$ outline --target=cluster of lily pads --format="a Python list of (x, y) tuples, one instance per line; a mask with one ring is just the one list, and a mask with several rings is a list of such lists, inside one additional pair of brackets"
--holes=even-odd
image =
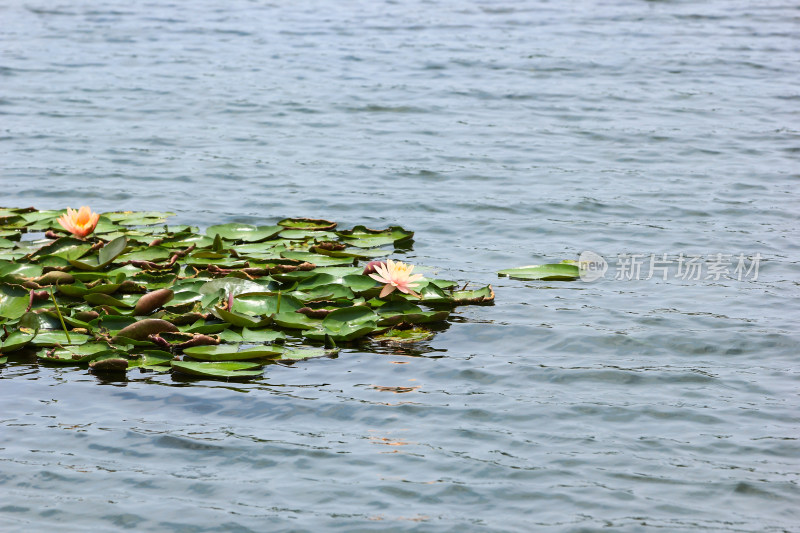
[(164, 225), (171, 212), (111, 212), (97, 215), (89, 211), (39, 210), (32, 208), (0, 208), (0, 365), (11, 356), (34, 357), (45, 363), (87, 365), (95, 372), (125, 372), (132, 368), (242, 380), (262, 376), (265, 364), (336, 354), (337, 344), (368, 341), (398, 343), (429, 339), (434, 334), (426, 328), (446, 320), (456, 305), (493, 303), (494, 295), (491, 285), (470, 291), (452, 281), (407, 276), (413, 266), (375, 261), (410, 247), (414, 233), (397, 226), (375, 231), (362, 226), (341, 230), (334, 221), (299, 218), (281, 220), (274, 225), (257, 226), (237, 223), (211, 226), (201, 233), (197, 227)]

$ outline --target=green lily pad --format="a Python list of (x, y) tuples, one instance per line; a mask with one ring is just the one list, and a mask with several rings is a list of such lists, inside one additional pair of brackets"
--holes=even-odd
[(324, 300), (329, 300), (346, 299), (350, 300), (355, 298), (354, 292), (344, 285), (332, 283), (330, 284), (318, 286), (306, 291), (293, 291), (290, 295), (304, 302)]
[(41, 266), (30, 264), (24, 264), (8, 261), (0, 260), (0, 282), (14, 282), (25, 278), (38, 277), (42, 274), (43, 270)]
[(71, 237), (61, 237), (38, 249), (31, 255), (31, 260), (38, 261), (46, 257), (58, 257), (67, 260), (77, 260), (88, 252), (92, 245), (82, 240)]
[(319, 266), (331, 266), (352, 265), (355, 259), (352, 257), (331, 257), (324, 255), (302, 251), (286, 251), (281, 253), (281, 256), (288, 259), (292, 259), (310, 263)]
[(103, 216), (109, 220), (124, 225), (136, 226), (137, 225), (146, 225), (163, 224), (168, 217), (176, 215), (171, 212), (157, 212), (153, 211), (145, 212), (136, 212), (126, 211), (124, 212), (113, 212), (103, 213)]
[(23, 348), (33, 340), (37, 333), (35, 330), (26, 330), (20, 329), (10, 333), (0, 344), (0, 353), (6, 354)]
[(121, 352), (110, 349), (107, 344), (99, 343), (94, 343), (67, 349), (61, 348), (49, 350), (44, 348), (37, 353), (37, 357), (42, 360), (53, 363), (63, 363), (72, 364), (85, 363), (100, 357), (110, 355), (118, 356)]
[(265, 291), (266, 287), (265, 285), (252, 281), (233, 277), (225, 277), (208, 282), (199, 287), (198, 292), (203, 295), (214, 294), (225, 296), (232, 295), (236, 295), (250, 293), (256, 293)]
[(291, 229), (302, 230), (312, 230), (316, 231), (325, 230), (331, 230), (337, 226), (336, 222), (321, 219), (299, 218), (287, 218), (278, 222), (278, 225)]
[(318, 328), (321, 324), (321, 320), (310, 318), (303, 314), (294, 312), (282, 312), (271, 316), (275, 324), (281, 327), (291, 329), (299, 329), (304, 330)]
[(19, 288), (4, 285), (0, 285), (0, 317), (2, 317), (14, 320), (19, 318), (26, 313), (30, 299), (26, 291)]
[(321, 248), (315, 248), (315, 253), (334, 258), (352, 258), (364, 260), (369, 260), (390, 255), (392, 252), (391, 250), (356, 248), (348, 248), (341, 250), (329, 250)]
[(232, 241), (253, 242), (258, 242), (273, 238), (285, 229), (281, 226), (255, 226), (246, 224), (232, 223), (230, 224), (216, 225), (208, 228), (206, 232), (209, 237), (213, 238), (219, 235), (221, 238)]
[(52, 330), (40, 330), (34, 339), (31, 340), (30, 344), (34, 346), (52, 346), (59, 345), (63, 346), (70, 345), (81, 345), (93, 338), (85, 334), (69, 333), (69, 339), (64, 331)]
[(355, 227), (351, 230), (346, 230), (337, 232), (342, 241), (351, 246), (362, 248), (370, 248), (392, 244), (397, 244), (413, 240), (414, 233), (406, 230), (398, 226), (393, 226), (384, 230), (378, 230), (370, 229), (360, 225)]
[(235, 311), (228, 311), (218, 306), (212, 309), (212, 313), (220, 319), (235, 326), (253, 328), (263, 327), (272, 323), (272, 319), (269, 317), (262, 317), (249, 315)]
[(78, 269), (92, 271), (99, 270), (111, 264), (125, 249), (127, 245), (127, 237), (121, 236), (111, 241), (102, 248), (96, 257), (91, 257), (83, 261), (75, 260), (69, 260), (70, 264)]
[(555, 264), (533, 265), (502, 270), (498, 272), (498, 275), (520, 280), (566, 281), (578, 280), (580, 276), (579, 266), (571, 264), (560, 263)]
[(150, 370), (165, 371), (171, 369), (170, 364), (173, 359), (173, 357), (171, 353), (161, 350), (144, 350), (138, 357), (129, 361), (128, 365), (130, 368), (137, 367)]
[(335, 341), (351, 341), (364, 336), (378, 329), (378, 316), (371, 308), (364, 306), (354, 306), (336, 310), (326, 316), (322, 321), (319, 328), (302, 332), (305, 337), (315, 340), (325, 340), (329, 337)]
[(293, 241), (316, 241), (318, 242), (336, 240), (336, 234), (328, 231), (291, 229), (284, 229), (279, 235), (280, 239), (285, 239)]
[(171, 365), (174, 371), (186, 374), (205, 377), (226, 378), (236, 378), (247, 379), (263, 375), (263, 370), (250, 370), (262, 366), (257, 363), (248, 363), (232, 361), (228, 362), (200, 362), (178, 361), (171, 361)]
[(420, 328), (412, 328), (414, 329), (396, 330), (390, 330), (380, 335), (373, 337), (374, 340), (382, 343), (401, 344), (419, 342), (430, 340), (435, 335), (431, 331)]
[(252, 315), (271, 315), (276, 313), (280, 310), (281, 313), (293, 312), (305, 306), (300, 300), (291, 295), (268, 292), (256, 292), (237, 296), (234, 300), (233, 310)]
[(378, 325), (383, 326), (393, 326), (401, 323), (412, 324), (416, 324), (445, 321), (449, 315), (449, 311), (423, 311), (419, 306), (415, 305), (410, 302), (402, 301), (389, 302), (376, 309), (380, 318)]
[(305, 347), (306, 348), (295, 348), (287, 350), (282, 354), (279, 360), (281, 362), (293, 362), (315, 358), (334, 356), (339, 353), (339, 349), (330, 349)]
[(494, 303), (495, 295), (491, 285), (475, 290), (452, 291), (452, 296), (455, 303), (460, 305), (469, 304), (489, 305)]
[(237, 345), (216, 345), (214, 346), (200, 346), (183, 349), (183, 353), (195, 359), (207, 361), (242, 361), (252, 359), (272, 358), (284, 352), (283, 347), (263, 346), (250, 348), (239, 350)]
[(247, 328), (243, 328), (241, 335), (244, 342), (253, 343), (259, 343), (282, 342), (286, 337), (285, 333), (266, 329), (258, 329), (252, 330)]

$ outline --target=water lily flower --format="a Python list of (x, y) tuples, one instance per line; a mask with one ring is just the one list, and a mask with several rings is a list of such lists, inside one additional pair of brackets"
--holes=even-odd
[(78, 211), (74, 210), (68, 207), (66, 213), (57, 219), (58, 223), (66, 230), (70, 232), (77, 237), (83, 238), (92, 233), (96, 227), (100, 216), (98, 213), (92, 213), (91, 209), (87, 206), (82, 206)]
[(382, 265), (375, 265), (375, 274), (370, 273), (369, 276), (378, 282), (386, 284), (378, 297), (383, 298), (397, 289), (406, 294), (410, 294), (420, 298), (422, 297), (411, 289), (418, 287), (417, 281), (424, 277), (420, 274), (411, 275), (414, 266), (402, 262), (389, 259)]

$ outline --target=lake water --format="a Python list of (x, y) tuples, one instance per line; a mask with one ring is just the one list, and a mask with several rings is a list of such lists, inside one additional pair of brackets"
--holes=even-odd
[[(177, 222), (206, 226), (235, 221), (267, 225), (287, 216), (306, 216), (377, 227), (399, 224), (417, 232), (413, 250), (399, 257), (434, 268), (440, 277), (495, 285), (495, 307), (463, 307), (434, 339), (413, 350), (351, 346), (336, 358), (269, 367), (263, 380), (238, 384), (131, 373), (127, 382), (106, 382), (83, 370), (12, 363), (0, 368), (0, 530), (11, 531), (488, 531), (800, 531), (800, 319), (798, 191), (800, 142), (800, 11), (793, 1), (442, 1), (164, 2), (10, 0), (0, 7), (0, 136), (2, 205), (45, 209), (88, 204), (96, 210), (172, 210)], [(592, 282), (525, 282), (496, 277), (503, 268), (573, 259), (589, 249), (610, 262), (605, 278)], [(699, 265), (700, 280), (677, 272), (679, 254)], [(670, 268), (648, 276), (652, 253)], [(642, 270), (636, 276), (624, 254), (638, 254)], [(739, 256), (760, 271), (734, 272)], [(713, 267), (727, 264), (731, 276), (714, 276)]]

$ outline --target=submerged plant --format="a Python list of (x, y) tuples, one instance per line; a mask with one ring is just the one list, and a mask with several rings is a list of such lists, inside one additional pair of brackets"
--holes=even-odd
[(67, 213), (58, 218), (57, 221), (63, 228), (79, 238), (84, 238), (93, 232), (97, 225), (100, 215), (97, 213), (92, 213), (91, 209), (87, 206), (82, 206), (78, 211), (67, 207)]
[(412, 290), (418, 286), (417, 281), (424, 277), (420, 274), (410, 275), (415, 266), (401, 262), (389, 259), (382, 265), (374, 265), (375, 273), (368, 276), (379, 282), (386, 284), (378, 297), (383, 298), (397, 289), (406, 294), (410, 294), (417, 297), (422, 297)]

